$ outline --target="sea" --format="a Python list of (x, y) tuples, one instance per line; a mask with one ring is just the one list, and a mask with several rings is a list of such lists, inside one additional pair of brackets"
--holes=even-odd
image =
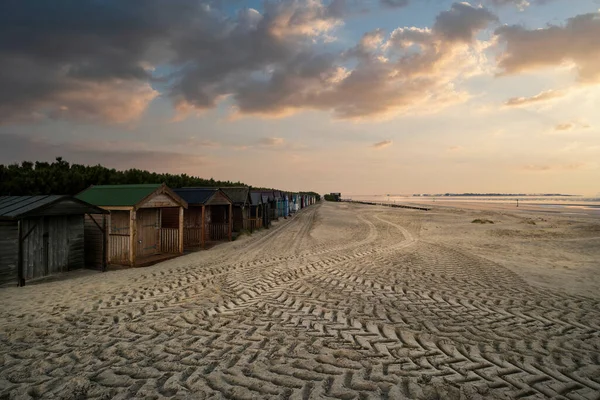
[(502, 196), (457, 196), (435, 195), (399, 195), (383, 194), (381, 195), (342, 195), (343, 199), (359, 201), (366, 201), (380, 203), (409, 203), (428, 204), (435, 203), (440, 204), (456, 202), (467, 202), (505, 204), (512, 204), (527, 205), (534, 205), (538, 207), (551, 208), (570, 208), (585, 209), (597, 212), (600, 212), (600, 196), (554, 196), (536, 195), (514, 196), (510, 195)]

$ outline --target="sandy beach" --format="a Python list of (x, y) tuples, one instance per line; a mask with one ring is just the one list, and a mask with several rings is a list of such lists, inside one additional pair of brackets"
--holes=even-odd
[(541, 398), (600, 399), (600, 217), (593, 213), (559, 213), (542, 209), (485, 206), (435, 205), (428, 211), (339, 203), (325, 203), (307, 208), (293, 218), (277, 222), (272, 229), (150, 267), (106, 272), (80, 271), (55, 281), (0, 289), (0, 398), (105, 399), (113, 398), (350, 399), (496, 399)]

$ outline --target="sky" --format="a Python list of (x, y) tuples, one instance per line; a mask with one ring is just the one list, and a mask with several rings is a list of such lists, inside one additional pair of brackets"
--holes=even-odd
[(0, 163), (51, 161), (60, 156), (70, 162), (121, 169), (136, 168), (242, 182), (255, 186), (349, 194), (423, 193), (468, 192), (600, 194), (600, 0), (484, 0), (465, 2), (438, 0), (300, 0), (261, 1), (221, 0), (64, 0), (56, 3), (33, 0), (7, 0), (0, 2)]

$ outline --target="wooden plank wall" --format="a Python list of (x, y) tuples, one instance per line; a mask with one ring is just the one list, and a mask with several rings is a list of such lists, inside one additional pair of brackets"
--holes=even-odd
[(119, 234), (109, 234), (109, 245), (108, 258), (109, 262), (117, 264), (129, 264), (130, 240), (129, 235)]
[(184, 247), (186, 248), (193, 247), (197, 247), (201, 246), (202, 242), (202, 228), (200, 227), (195, 228), (195, 227), (190, 228), (184, 227)]
[(229, 223), (208, 223), (206, 226), (206, 241), (218, 241), (227, 240), (229, 237)]
[(160, 209), (156, 208), (142, 209), (137, 212), (137, 256), (141, 257), (156, 254), (160, 252), (159, 246), (160, 236), (159, 230), (160, 224)]
[(30, 218), (22, 220), (24, 235), (33, 228), (30, 234), (23, 242), (23, 276), (25, 280), (34, 279), (52, 274), (84, 267), (84, 226), (83, 215), (72, 215), (70, 216), (59, 216)]
[(166, 253), (179, 253), (179, 230), (175, 228), (160, 228), (160, 238), (161, 252)]
[(18, 226), (16, 221), (2, 221), (0, 224), (0, 285), (12, 283), (17, 283), (18, 279), (17, 263), (18, 261)]
[(130, 211), (112, 210), (110, 216), (110, 229), (108, 251), (108, 261), (112, 263), (121, 264), (129, 264), (130, 246)]
[(103, 227), (103, 215), (99, 214), (95, 215), (86, 215), (84, 222), (84, 242), (85, 264), (87, 268), (89, 268), (101, 270), (103, 266), (104, 239), (102, 230), (98, 226)]
[(84, 215), (72, 215), (67, 217), (68, 241), (68, 259), (67, 270), (81, 269), (85, 267), (85, 257), (84, 228)]

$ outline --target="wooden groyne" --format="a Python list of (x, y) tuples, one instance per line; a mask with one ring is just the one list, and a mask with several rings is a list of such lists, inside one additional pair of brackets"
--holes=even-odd
[(393, 203), (385, 203), (369, 202), (365, 201), (345, 200), (341, 200), (344, 202), (352, 203), (356, 204), (373, 205), (389, 207), (394, 208), (399, 208), (412, 209), (424, 211), (429, 211), (432, 209), (428, 208), (415, 206), (402, 205)]

